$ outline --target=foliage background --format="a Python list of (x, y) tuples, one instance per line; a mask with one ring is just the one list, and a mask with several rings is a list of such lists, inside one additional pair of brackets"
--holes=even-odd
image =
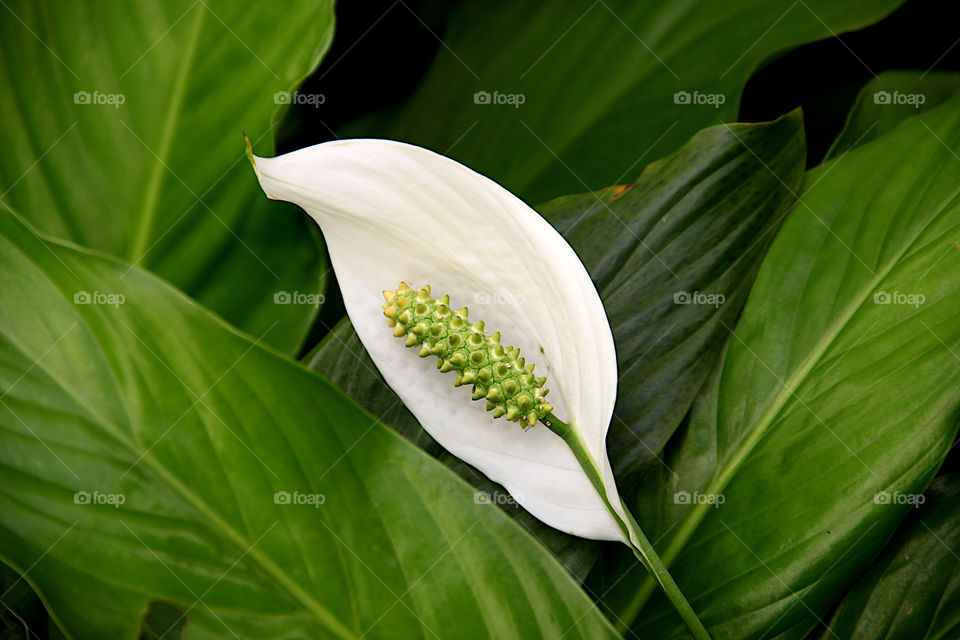
[[(769, 60), (750, 79), (743, 94), (738, 120), (746, 122), (770, 121), (798, 106), (803, 107), (808, 166), (817, 166), (840, 131), (860, 89), (874, 76), (888, 69), (960, 70), (960, 50), (949, 4), (909, 0), (880, 22), (853, 33), (799, 47)], [(456, 4), (431, 0), (400, 3), (380, 0), (363, 3), (341, 3), (337, 8), (337, 25), (332, 46), (317, 69), (301, 87), (301, 92), (323, 94), (327, 101), (319, 108), (309, 105), (293, 105), (280, 126), (278, 153), (334, 138), (359, 117), (402, 104), (417, 90), (446, 33), (447, 21)], [(326, 289), (328, 298), (299, 354), (309, 362), (323, 355), (316, 345), (344, 317), (332, 273)], [(21, 582), (7, 599), (31, 624), (56, 636), (57, 631), (45, 623), (43, 609)], [(938, 502), (949, 503), (954, 490), (948, 473), (960, 469), (960, 457), (955, 452), (945, 462), (937, 488), (947, 495)], [(20, 637), (20, 626), (5, 617), (4, 637)], [(580, 550), (568, 550), (568, 568), (575, 569), (584, 558)], [(897, 535), (907, 537), (923, 534), (914, 523)], [(574, 193), (584, 190), (574, 183), (562, 193)], [(557, 540), (555, 549), (562, 555), (566, 541)], [(598, 583), (587, 581), (584, 586), (590, 591)], [(3, 577), (11, 585), (14, 579), (8, 574)], [(584, 572), (593, 562), (585, 562)]]

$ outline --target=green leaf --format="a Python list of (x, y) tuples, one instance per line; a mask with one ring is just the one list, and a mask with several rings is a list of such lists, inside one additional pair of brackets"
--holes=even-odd
[(0, 87), (7, 98), (0, 102), (4, 149), (0, 157), (0, 193), (5, 204), (23, 213), (44, 232), (124, 258), (156, 272), (244, 330), (258, 336), (274, 325), (264, 341), (292, 353), (303, 340), (317, 307), (307, 304), (274, 305), (276, 292), (320, 293), (324, 286), (324, 258), (313, 225), (293, 208), (265, 202), (244, 156), (241, 130), (246, 129), (264, 151), (272, 147), (272, 121), (278, 109), (273, 93), (292, 89), (318, 62), (333, 36), (332, 2), (257, 3), (251, 6), (219, 0), (170, 0), (74, 2), (40, 2), (16, 0), (0, 7)]
[(956, 551), (960, 548), (960, 476), (955, 474), (938, 478), (922, 496), (904, 496), (919, 504), (905, 520), (882, 554), (845, 596), (829, 622), (822, 638), (856, 638), (864, 640), (914, 640), (957, 637), (960, 630), (960, 561)]
[(364, 348), (348, 318), (343, 318), (303, 360), (303, 364), (316, 372), (338, 387), (359, 405), (414, 444), (436, 458), (476, 489), (476, 500), (480, 503), (498, 506), (548, 549), (573, 577), (582, 582), (596, 561), (600, 546), (598, 542), (566, 534), (543, 523), (521, 507), (502, 486), (489, 480), (480, 471), (444, 450), (421, 426), (417, 420), (387, 384)]
[[(156, 277), (106, 257), (44, 239), (11, 214), (0, 215), (0, 270), (4, 303), (0, 309), (0, 558), (26, 576), (58, 622), (75, 638), (131, 638), (137, 634), (139, 619), (158, 600), (188, 612), (190, 637), (298, 638), (547, 637), (615, 637), (612, 627), (551, 556), (498, 510), (475, 502), (475, 492), (435, 461), (383, 426), (316, 375), (242, 335)], [(75, 302), (78, 288), (115, 295)]]
[(565, 236), (583, 260), (601, 296), (614, 333), (619, 371), (618, 399), (607, 442), (621, 492), (631, 497), (641, 476), (651, 465), (658, 466), (658, 454), (680, 423), (703, 384), (730, 334), (724, 326), (733, 324), (744, 303), (763, 254), (800, 186), (806, 161), (802, 113), (796, 111), (772, 123), (717, 126), (698, 133), (677, 152), (648, 166), (635, 183), (598, 192), (560, 198), (540, 207), (540, 212)]
[(346, 137), (384, 137), (408, 141), (450, 155), (532, 202), (618, 183), (636, 174), (642, 163), (668, 154), (705, 126), (736, 120), (742, 86), (762, 62), (785, 49), (871, 24), (898, 6), (903, 0), (750, 0), (745, 2), (628, 0), (581, 0), (548, 3), (532, 0), (490, 2), (475, 0), (458, 7), (446, 28), (443, 45), (420, 87), (406, 104), (347, 125), (340, 133)]
[[(960, 405), (960, 324), (960, 252), (956, 244), (960, 235), (960, 113), (956, 99), (929, 113), (909, 120), (889, 134), (809, 173), (801, 200), (771, 246), (721, 362), (692, 409), (689, 421), (666, 447), (663, 469), (646, 478), (635, 505), (641, 522), (654, 539), (677, 580), (716, 638), (802, 637), (881, 548), (910, 506), (875, 504), (877, 492), (919, 493), (929, 483), (954, 439)], [(626, 578), (605, 602), (623, 620), (639, 619), (632, 629), (642, 637), (667, 637), (681, 633), (660, 597), (639, 611), (652, 589)]]
[(904, 120), (920, 113), (929, 111), (951, 98), (960, 87), (960, 72), (886, 71), (875, 77), (860, 91), (843, 129), (826, 154), (825, 161), (835, 158), (856, 147), (871, 141), (892, 130)]
[(13, 640), (19, 638), (32, 639), (37, 636), (37, 630), (42, 629), (45, 624), (45, 614), (42, 603), (26, 582), (22, 580), (19, 575), (5, 564), (0, 563), (0, 638)]

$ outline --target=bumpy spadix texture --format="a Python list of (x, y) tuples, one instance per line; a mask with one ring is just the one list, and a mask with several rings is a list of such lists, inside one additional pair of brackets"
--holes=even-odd
[(567, 423), (600, 470), (609, 503), (618, 508), (620, 501), (607, 456), (605, 438), (616, 396), (617, 370), (613, 338), (600, 298), (583, 265), (563, 237), (526, 204), (495, 183), (448, 158), (418, 147), (382, 140), (340, 140), (310, 147), (275, 158), (253, 157), (261, 185), (270, 198), (291, 201), (305, 209), (321, 226), (347, 311), (361, 341), (384, 378), (419, 421), (445, 449), (504, 486), (524, 509), (556, 528), (589, 538), (622, 540), (624, 535), (566, 443), (545, 425), (521, 430), (516, 423), (494, 419), (471, 399), (470, 387), (451, 385), (454, 374), (438, 375), (432, 358), (416, 358), (385, 325), (382, 290), (403, 281), (420, 285), (430, 283), (434, 290), (470, 306), (471, 314), (499, 332), (547, 377), (554, 413)]
[(543, 388), (547, 378), (533, 376), (535, 364), (527, 365), (518, 348), (500, 345), (500, 333), (486, 334), (483, 320), (470, 325), (466, 306), (455, 311), (451, 309), (449, 295), (438, 300), (432, 299), (430, 285), (425, 285), (415, 292), (403, 281), (396, 291), (385, 290), (383, 294), (386, 302), (382, 307), (396, 338), (405, 337), (407, 347), (421, 346), (419, 357), (437, 356), (437, 368), (444, 373), (452, 371), (458, 373), (454, 386), (473, 384), (473, 400), (487, 399), (486, 409), (493, 412), (494, 418), (503, 417), (531, 428), (554, 408), (544, 400), (549, 389)]

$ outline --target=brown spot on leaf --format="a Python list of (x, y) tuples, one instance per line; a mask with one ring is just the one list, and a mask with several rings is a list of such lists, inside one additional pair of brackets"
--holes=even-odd
[(619, 197), (625, 193), (625, 192), (634, 187), (636, 182), (628, 184), (614, 186), (609, 188), (610, 199), (615, 199)]

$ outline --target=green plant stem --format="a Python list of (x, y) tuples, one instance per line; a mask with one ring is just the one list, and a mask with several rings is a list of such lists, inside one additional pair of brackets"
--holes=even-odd
[(658, 581), (665, 594), (672, 603), (696, 640), (711, 640), (708, 632), (670, 574), (666, 566), (622, 500), (620, 504), (626, 520), (611, 505), (600, 473), (575, 430), (549, 412), (542, 420), (543, 424), (563, 439), (573, 453), (628, 541), (634, 554), (638, 559)]

